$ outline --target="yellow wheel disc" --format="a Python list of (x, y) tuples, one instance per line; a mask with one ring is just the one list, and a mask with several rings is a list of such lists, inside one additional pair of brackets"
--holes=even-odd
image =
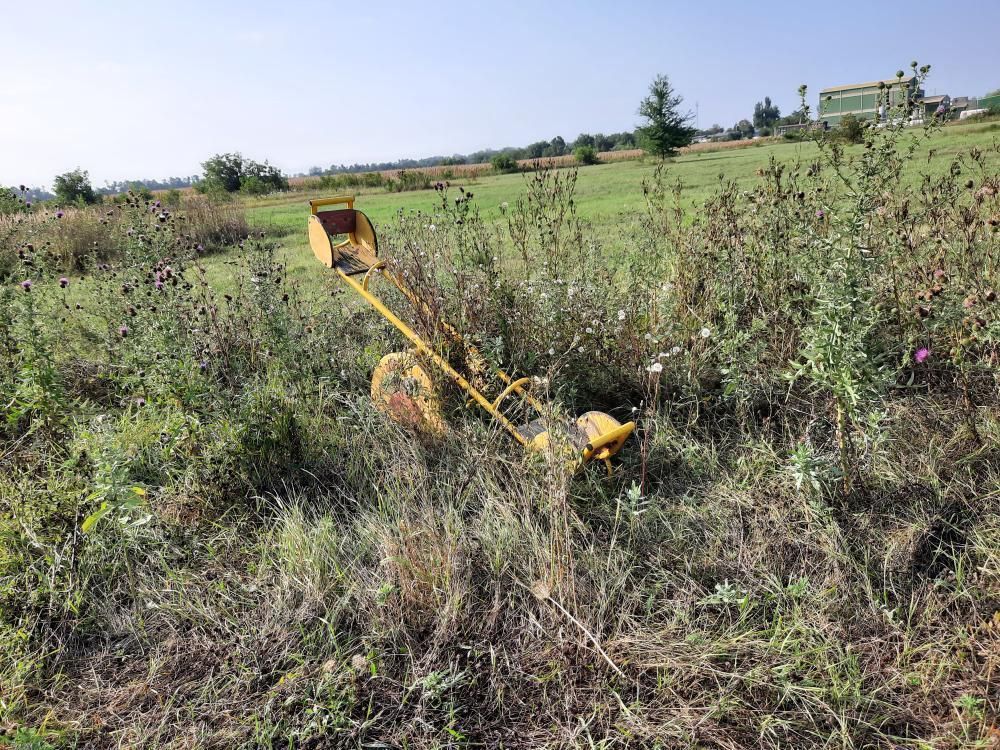
[(440, 402), (435, 394), (432, 381), (411, 353), (392, 353), (383, 357), (375, 369), (372, 377), (371, 396), (377, 408), (398, 423), (409, 428), (435, 436), (443, 434), (445, 429)]

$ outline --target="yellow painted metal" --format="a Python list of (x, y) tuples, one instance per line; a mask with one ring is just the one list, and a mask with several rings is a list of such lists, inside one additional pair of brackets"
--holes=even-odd
[[(610, 471), (609, 459), (619, 452), (625, 441), (634, 430), (636, 424), (632, 421), (622, 424), (608, 414), (591, 410), (565, 426), (564, 430), (559, 431), (565, 439), (561, 443), (567, 451), (567, 457), (572, 453), (577, 454), (577, 459), (581, 465), (593, 460), (603, 461)], [(527, 447), (530, 452), (542, 453), (555, 446), (551, 429), (539, 433), (530, 440)]]
[[(430, 308), (397, 275), (388, 270), (385, 262), (376, 259), (378, 247), (375, 231), (367, 217), (360, 211), (355, 211), (355, 231), (349, 233), (348, 239), (335, 245), (316, 216), (320, 208), (339, 204), (353, 210), (354, 195), (343, 195), (310, 201), (309, 238), (314, 254), (327, 267), (334, 268), (343, 280), (405, 336), (414, 346), (413, 352), (386, 355), (375, 369), (372, 380), (372, 398), (379, 407), (400, 421), (438, 435), (445, 431), (440, 403), (434, 394), (432, 381), (419, 363), (420, 358), (430, 361), (444, 373), (479, 406), (497, 421), (516, 441), (530, 450), (539, 451), (547, 449), (551, 441), (549, 429), (533, 436), (520, 430), (498, 408), (511, 393), (516, 393), (539, 414), (547, 413), (545, 406), (532, 396), (525, 387), (532, 379), (525, 376), (515, 380), (502, 370), (492, 369), (492, 373), (507, 386), (492, 403), (460, 373), (369, 290), (370, 280), (379, 274), (390, 281), (410, 303), (426, 312)], [(569, 442), (576, 454), (577, 466), (592, 460), (602, 460), (610, 471), (610, 457), (618, 452), (635, 427), (634, 421), (623, 424), (603, 412), (591, 411), (578, 418), (568, 429)], [(488, 370), (480, 353), (451, 325), (442, 320), (440, 327), (450, 340), (463, 346), (470, 369)], [(360, 268), (347, 273), (338, 265), (341, 249), (349, 255), (345, 266), (360, 262)], [(363, 281), (359, 283), (351, 275), (365, 270)]]
[(377, 255), (377, 238), (374, 229), (366, 215), (362, 211), (357, 211), (355, 215), (356, 221), (355, 231), (350, 234), (351, 242), (356, 246), (362, 247), (366, 250), (373, 256)]
[(355, 196), (350, 194), (344, 194), (326, 198), (309, 200), (309, 204), (311, 209), (311, 214), (315, 215), (321, 207), (346, 204), (347, 209), (352, 209), (355, 201)]
[(492, 404), (443, 358), (436, 352), (415, 332), (386, 307), (381, 301), (354, 279), (337, 268), (338, 274), (360, 295), (391, 323), (412, 343), (419, 354), (428, 358), (464, 391), (470, 395), (476, 402), (505, 428), (520, 443), (525, 446), (527, 442), (513, 423), (495, 409)]
[(371, 396), (378, 409), (388, 414), (399, 423), (433, 436), (441, 436), (446, 432), (440, 401), (435, 393), (432, 381), (412, 352), (397, 352), (385, 355), (376, 366), (371, 379)]
[(595, 459), (602, 460), (615, 455), (621, 448), (625, 440), (633, 430), (635, 425), (632, 421), (623, 425), (614, 418), (607, 414), (599, 411), (590, 411), (577, 418), (576, 426), (587, 438), (587, 444), (584, 449), (585, 460)]
[(329, 236), (324, 228), (315, 215), (311, 215), (308, 220), (308, 231), (310, 244), (313, 251), (318, 260), (326, 266), (332, 268), (336, 259), (336, 253)]
[(501, 402), (512, 392), (518, 389), (523, 389), (523, 386), (531, 381), (531, 377), (523, 377), (510, 383), (493, 402), (493, 407), (498, 410)]
[[(483, 369), (487, 369), (482, 357), (477, 348), (469, 343), (460, 332), (446, 321), (441, 321), (440, 326), (449, 339), (456, 343), (462, 344), (476, 367)], [(417, 296), (393, 274), (384, 271), (383, 275), (391, 281), (407, 299), (411, 304), (422, 309), (425, 314), (433, 315), (426, 303)], [(522, 384), (518, 383), (513, 390), (521, 397), (534, 409), (539, 412), (543, 411), (543, 405), (539, 402), (524, 388)], [(505, 384), (509, 385), (514, 383), (514, 379), (500, 368), (492, 369), (494, 375)]]
[(365, 275), (362, 284), (363, 288), (367, 291), (371, 277), (386, 267), (386, 263), (383, 261), (379, 261), (371, 266)]

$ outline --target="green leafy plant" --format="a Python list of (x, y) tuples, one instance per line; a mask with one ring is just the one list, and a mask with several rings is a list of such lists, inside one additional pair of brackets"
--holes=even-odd
[(581, 146), (574, 149), (574, 157), (577, 162), (582, 165), (591, 165), (599, 163), (599, 160), (597, 150), (592, 146)]

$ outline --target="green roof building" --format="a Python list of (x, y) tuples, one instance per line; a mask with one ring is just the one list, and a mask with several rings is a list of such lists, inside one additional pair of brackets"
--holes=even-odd
[(839, 86), (822, 89), (819, 96), (818, 120), (830, 127), (837, 127), (845, 114), (852, 114), (861, 119), (873, 119), (884, 120), (888, 112), (903, 103), (908, 105), (923, 93), (917, 89), (918, 80), (915, 76)]

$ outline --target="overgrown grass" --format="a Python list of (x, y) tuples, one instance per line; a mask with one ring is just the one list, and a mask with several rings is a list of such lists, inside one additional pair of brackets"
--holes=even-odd
[(367, 376), (381, 355), (404, 344), (385, 323), (327, 278), (307, 285), (285, 261), (270, 238), (244, 236), (232, 253), (205, 256), (184, 226), (134, 204), (116, 219), (124, 242), (113, 256), (71, 277), (72, 257), (41, 248), (55, 220), (20, 228), (12, 278), (0, 292), (0, 615), (0, 725), (12, 741), (35, 747), (853, 747), (970, 748), (995, 745), (1000, 645), (1000, 306), (995, 291), (1000, 281), (1000, 153), (976, 146), (929, 166), (927, 145), (947, 143), (932, 132), (911, 151), (906, 133), (870, 130), (858, 151), (814, 143), (806, 158), (758, 163), (752, 179), (723, 180), (709, 196), (690, 198), (676, 167), (645, 170), (615, 238), (584, 207), (586, 174), (620, 165), (515, 177), (521, 188), (492, 209), (454, 187), (416, 198), (423, 209), (380, 223), (384, 256), (430, 304), (409, 319), (461, 361), (439, 330), (443, 318), (467, 332), (487, 359), (518, 374), (539, 375), (536, 387), (560, 412), (600, 406), (640, 424), (609, 479), (596, 469), (568, 477), (559, 457), (527, 456), (442, 383), (450, 432), (442, 441), (413, 434), (385, 420), (369, 402)]
[(188, 248), (201, 245), (203, 252), (213, 252), (236, 243), (250, 232), (244, 210), (236, 203), (213, 201), (201, 196), (188, 196), (173, 207), (154, 199), (146, 200), (131, 193), (116, 200), (90, 207), (60, 209), (50, 206), (36, 207), (33, 212), (0, 217), (0, 279), (8, 276), (30, 254), (38, 253), (49, 262), (67, 272), (81, 271), (91, 266), (121, 257), (129, 245), (134, 244), (143, 230), (136, 228), (135, 214), (142, 209), (157, 220), (145, 229), (144, 239), (156, 233), (169, 233)]

